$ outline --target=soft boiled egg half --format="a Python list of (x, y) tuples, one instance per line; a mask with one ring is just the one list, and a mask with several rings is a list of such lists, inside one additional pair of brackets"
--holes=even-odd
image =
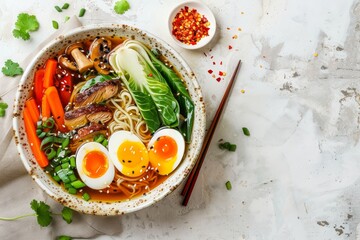
[(76, 155), (76, 165), (78, 173), (82, 181), (89, 187), (96, 190), (103, 189), (110, 185), (114, 178), (115, 174), (115, 169), (113, 164), (110, 158), (108, 151), (104, 146), (99, 143), (95, 142), (90, 142), (82, 145), (79, 149)]
[(117, 131), (110, 136), (109, 143), (109, 155), (115, 166), (120, 172), (126, 176), (131, 177), (137, 177), (145, 173), (146, 169), (149, 164), (149, 157), (147, 149), (140, 139), (134, 134), (128, 131)]
[(178, 166), (182, 159), (185, 149), (185, 144), (184, 139), (180, 132), (176, 130), (172, 129), (161, 129), (154, 134), (148, 145), (149, 155), (149, 159), (151, 164), (157, 171), (160, 175), (167, 175), (173, 171)]

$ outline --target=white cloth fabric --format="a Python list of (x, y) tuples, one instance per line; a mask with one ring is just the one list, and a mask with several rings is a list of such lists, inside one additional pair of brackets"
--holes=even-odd
[[(0, 191), (1, 217), (11, 217), (26, 214), (33, 213), (29, 203), (34, 199), (45, 202), (50, 205), (52, 210), (57, 213), (61, 212), (62, 206), (50, 198), (39, 188), (26, 171), (20, 160), (13, 138), (12, 123), (12, 107), (17, 86), (21, 76), (10, 79), (6, 77), (0, 79), (0, 98), (9, 105), (4, 118), (0, 118)], [(35, 217), (29, 217), (15, 221), (0, 221), (0, 239), (53, 239), (59, 235), (68, 235), (73, 237), (90, 238), (96, 238), (96, 236), (104, 235), (111, 236), (121, 231), (121, 227), (119, 217), (103, 217), (87, 215), (82, 215), (75, 212), (73, 223), (69, 224), (62, 220), (61, 216), (55, 216), (50, 227), (45, 228), (40, 231)], [(19, 64), (25, 69), (29, 61), (44, 45), (57, 36), (81, 25), (77, 18), (73, 16), (63, 27), (53, 34), (41, 44), (28, 56)], [(31, 237), (29, 238), (29, 233), (31, 233)]]

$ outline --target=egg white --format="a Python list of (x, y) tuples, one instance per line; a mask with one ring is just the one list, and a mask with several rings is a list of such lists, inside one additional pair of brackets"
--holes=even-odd
[[(78, 173), (82, 181), (90, 188), (97, 190), (103, 189), (110, 185), (114, 178), (115, 174), (115, 169), (113, 164), (110, 158), (108, 151), (102, 144), (95, 142), (90, 142), (83, 144), (78, 150), (76, 156), (76, 165)], [(83, 162), (86, 154), (92, 151), (100, 151), (106, 156), (108, 164), (108, 168), (104, 175), (101, 176), (97, 178), (92, 178), (86, 175), (83, 168)]]

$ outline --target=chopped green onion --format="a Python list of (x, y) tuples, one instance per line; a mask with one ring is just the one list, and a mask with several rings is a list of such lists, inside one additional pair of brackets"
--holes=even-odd
[(65, 22), (67, 22), (70, 18), (71, 17), (67, 16), (65, 18)]
[(98, 135), (94, 137), (94, 141), (100, 143), (105, 139), (105, 136), (101, 134)]
[(45, 122), (42, 123), (42, 127), (44, 128), (48, 128), (52, 129), (53, 128), (55, 124), (55, 120), (51, 117), (52, 118), (48, 118)]
[(59, 166), (56, 166), (54, 170), (56, 173), (60, 171), (61, 170), (61, 166), (57, 165)]
[(62, 147), (63, 149), (67, 147), (68, 147), (68, 146), (70, 142), (70, 138), (66, 138), (62, 143)]
[(65, 169), (61, 169), (61, 165), (60, 167), (60, 170), (56, 172), (57, 174), (64, 183), (70, 183), (70, 180), (67, 174), (69, 172)]
[(90, 195), (88, 193), (84, 193), (82, 196), (82, 197), (85, 201), (89, 201), (90, 199)]
[(67, 161), (66, 163), (61, 164), (62, 169), (68, 169), (70, 165)]
[(70, 161), (70, 158), (68, 157), (66, 157), (62, 159), (61, 162), (61, 163), (65, 163)]
[(69, 3), (65, 3), (62, 7), (62, 9), (68, 9), (70, 5)]
[(40, 120), (41, 121), (37, 121), (36, 126), (37, 124), (37, 129), (42, 129), (42, 121)]
[(70, 166), (73, 168), (77, 167), (76, 166), (76, 159), (73, 155), (71, 158), (70, 156)]
[(228, 149), (229, 151), (234, 152), (236, 151), (236, 147), (237, 147), (235, 144), (231, 144)]
[(105, 147), (109, 146), (108, 145), (108, 140), (106, 139), (104, 139), (101, 144)]
[(5, 109), (1, 108), (0, 109), (0, 117), (4, 117), (6, 112)]
[(36, 129), (36, 133), (38, 137), (42, 132), (42, 130), (40, 129)]
[(86, 9), (82, 8), (79, 13), (79, 17), (83, 17), (85, 15)]
[(61, 180), (59, 176), (58, 175), (54, 175), (53, 178), (56, 182), (59, 182)]
[(232, 188), (231, 182), (229, 181), (228, 180), (225, 184), (227, 190), (231, 190)]
[(71, 184), (74, 188), (78, 189), (82, 188), (86, 186), (85, 183), (84, 184), (81, 180), (77, 180), (71, 183)]
[(48, 148), (45, 152), (46, 155), (49, 160), (51, 160), (56, 157), (56, 151), (52, 148)]
[(59, 27), (59, 25), (57, 21), (53, 20), (52, 23), (52, 25), (54, 29), (58, 29)]
[(62, 12), (62, 10), (59, 6), (55, 6), (55, 8), (58, 12)]
[(250, 131), (245, 127), (242, 128), (242, 129), (245, 136), (250, 136)]
[(72, 187), (71, 186), (68, 190), (69, 193), (75, 195), (77, 192), (78, 191), (74, 188)]
[(42, 132), (37, 136), (41, 139), (42, 139), (46, 136), (46, 132)]
[(71, 183), (66, 183), (65, 185), (64, 183), (64, 188), (67, 189), (71, 188), (72, 187)]
[(73, 182), (77, 180), (77, 178), (74, 174), (70, 174), (72, 175), (69, 175), (69, 178), (71, 182)]
[(9, 108), (8, 107), (8, 104), (4, 102), (0, 102), (0, 108), (5, 109)]

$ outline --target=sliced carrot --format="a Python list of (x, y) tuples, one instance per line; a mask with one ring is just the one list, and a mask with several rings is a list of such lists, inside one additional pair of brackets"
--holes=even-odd
[(31, 118), (34, 124), (35, 125), (39, 119), (40, 115), (39, 110), (34, 98), (31, 98), (27, 100), (26, 99), (25, 106), (29, 111)]
[(36, 129), (31, 116), (31, 111), (30, 109), (26, 107), (23, 112), (24, 119), (25, 129), (27, 135), (28, 141), (32, 150), (32, 152), (36, 160), (40, 167), (46, 167), (49, 163), (49, 162), (44, 152), (40, 150), (42, 149), (40, 147), (41, 145), (40, 140), (37, 136), (36, 133)]
[(45, 94), (47, 98), (48, 104), (49, 102), (50, 109), (58, 128), (61, 132), (63, 132), (67, 131), (67, 130), (64, 124), (64, 110), (57, 90), (56, 87), (52, 86), (45, 90)]
[(44, 89), (46, 89), (49, 87), (54, 85), (54, 79), (56, 71), (57, 65), (57, 61), (54, 59), (48, 59), (45, 66), (45, 71), (44, 75), (43, 84)]
[(39, 106), (41, 104), (41, 100), (43, 95), (43, 89), (44, 89), (43, 85), (43, 81), (45, 70), (46, 69), (41, 68), (35, 72), (34, 79), (34, 94), (36, 102)]
[(41, 108), (41, 112), (42, 118), (43, 121), (47, 119), (51, 116), (51, 112), (50, 107), (46, 96), (45, 94), (42, 98)]

